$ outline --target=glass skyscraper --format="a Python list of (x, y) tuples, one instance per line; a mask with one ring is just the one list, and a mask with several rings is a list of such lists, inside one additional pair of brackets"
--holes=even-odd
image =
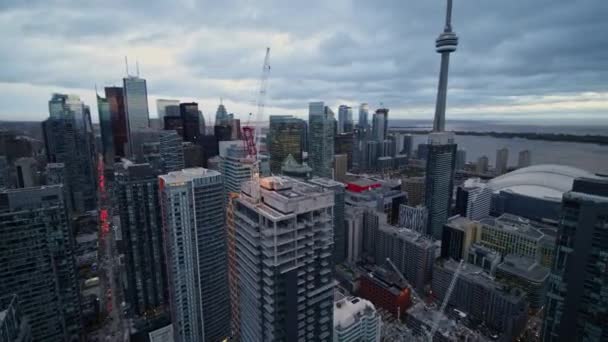
[(106, 99), (108, 103), (111, 119), (112, 134), (114, 147), (114, 153), (116, 157), (125, 157), (129, 156), (129, 134), (127, 122), (127, 116), (125, 111), (124, 94), (122, 87), (106, 87), (105, 90)]
[(334, 155), (334, 138), (335, 124), (334, 113), (322, 102), (311, 102), (309, 106), (309, 157), (310, 165), (313, 170), (313, 175), (321, 177), (333, 178), (332, 166)]
[(302, 163), (303, 140), (302, 136), (304, 133), (304, 121), (293, 116), (281, 115), (270, 115), (269, 130), (267, 144), (270, 157), (270, 168), (272, 173), (276, 174), (280, 174), (282, 164), (290, 153), (298, 163)]
[(554, 260), (549, 280), (549, 288), (546, 298), (545, 315), (541, 341), (546, 342), (589, 341), (608, 341), (608, 335), (608, 207), (608, 178), (598, 179), (581, 178), (574, 180), (573, 189), (563, 195), (561, 214)]
[(195, 143), (199, 141), (201, 133), (200, 131), (199, 114), (198, 105), (195, 101), (190, 103), (181, 103), (179, 106), (180, 110), (180, 114), (182, 121), (183, 134), (182, 135), (184, 141)]
[(134, 132), (149, 128), (149, 114), (147, 94), (146, 80), (135, 76), (129, 76), (123, 79), (124, 103), (124, 108), (126, 112), (130, 151), (134, 151), (137, 147), (133, 146), (133, 142), (131, 138)]
[(111, 115), (110, 106), (107, 99), (101, 97), (97, 94), (97, 103), (99, 119), (99, 123), (101, 135), (101, 144), (104, 161), (107, 165), (112, 165), (114, 161), (114, 141), (112, 129), (112, 119)]

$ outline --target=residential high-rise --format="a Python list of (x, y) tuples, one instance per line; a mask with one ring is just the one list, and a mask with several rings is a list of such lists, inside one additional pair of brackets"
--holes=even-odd
[(309, 105), (309, 155), (310, 165), (313, 170), (313, 175), (321, 177), (332, 178), (332, 167), (334, 155), (334, 124), (335, 126), (334, 113), (322, 102), (311, 102)]
[(168, 114), (167, 111), (167, 107), (170, 106), (179, 106), (180, 102), (179, 100), (167, 99), (157, 99), (156, 102), (158, 118), (161, 120), (164, 120), (164, 117)]
[(346, 173), (348, 170), (348, 156), (345, 154), (336, 154), (334, 157), (334, 179), (340, 182), (345, 182), (346, 180)]
[(476, 172), (479, 174), (484, 174), (488, 172), (489, 160), (487, 156), (482, 156), (478, 158), (476, 166)]
[(32, 342), (31, 329), (28, 317), (24, 316), (20, 306), (18, 296), (13, 294), (11, 295), (4, 295), (0, 300), (0, 341), (5, 342)]
[(55, 185), (64, 184), (65, 180), (65, 165), (62, 163), (47, 163), (45, 171), (46, 179), (46, 185)]
[(185, 168), (184, 157), (184, 153), (182, 143), (182, 138), (178, 135), (176, 131), (161, 131), (160, 136), (159, 151), (163, 172), (166, 173), (174, 171), (178, 171)]
[(225, 201), (222, 175), (218, 172), (201, 168), (191, 168), (159, 176), (160, 201), (162, 210), (164, 251), (166, 259), (170, 309), (176, 341), (200, 342), (205, 341), (222, 341), (230, 336), (230, 306), (227, 271), (226, 233), (224, 227), (225, 212), (224, 211)]
[[(220, 171), (223, 175), (225, 188), (226, 193), (240, 193), (242, 183), (251, 179), (254, 160), (250, 158), (247, 158), (247, 150), (242, 141), (222, 141), (220, 144)], [(224, 149), (223, 145), (227, 145)]]
[(151, 168), (149, 164), (134, 164), (127, 160), (123, 160), (122, 167), (116, 170), (116, 194), (120, 217), (121, 236), (125, 247), (126, 282), (125, 297), (131, 313), (141, 317), (145, 316), (156, 310), (164, 311), (166, 284), (166, 273), (163, 246), (162, 228), (157, 171)]
[(106, 87), (104, 90), (110, 113), (114, 153), (116, 157), (128, 157), (130, 152), (129, 147), (129, 133), (124, 100), (124, 92), (122, 87)]
[(369, 118), (368, 120), (369, 112), (369, 105), (366, 103), (362, 103), (359, 108), (358, 125), (361, 128), (367, 128), (369, 125)]
[(487, 184), (482, 182), (479, 178), (472, 178), (465, 181), (464, 185), (457, 188), (456, 201), (455, 209), (457, 213), (472, 220), (479, 220), (489, 216), (490, 212), (493, 192), (491, 188)]
[(418, 206), (414, 207), (401, 204), (399, 208), (399, 227), (404, 227), (415, 231), (421, 233), (425, 233), (427, 224), (428, 216), (428, 210), (423, 206)]
[(506, 147), (501, 149), (497, 150), (496, 154), (495, 167), (495, 172), (497, 175), (501, 175), (507, 172), (508, 164), (508, 156), (509, 152), (507, 148)]
[(430, 282), (432, 273), (436, 246), (431, 239), (415, 231), (405, 228), (399, 228), (385, 224), (380, 224), (377, 230), (372, 236), (374, 247), (374, 260), (378, 263), (383, 263), (388, 257), (401, 272), (406, 279), (414, 287), (421, 290)]
[(452, 0), (447, 0), (447, 10), (444, 30), (436, 40), (436, 51), (441, 54), (441, 65), (437, 96), (436, 107), (433, 129), (434, 132), (441, 132), (445, 131), (445, 117), (447, 94), (447, 89), (449, 65), (450, 53), (454, 52), (458, 44), (458, 37), (452, 30), (451, 22), (452, 12)]
[(428, 210), (429, 214), (427, 225), (427, 233), (437, 239), (441, 239), (443, 227), (450, 215), (454, 177), (456, 146), (453, 142), (453, 135), (445, 132), (429, 134), (429, 151), (427, 160), (425, 186), (425, 205)]
[(103, 98), (96, 94), (99, 120), (99, 124), (101, 136), (101, 145), (104, 162), (107, 166), (112, 166), (114, 161), (114, 143), (112, 121), (112, 114), (110, 109), (110, 105), (107, 99)]
[(146, 80), (137, 76), (128, 76), (123, 79), (124, 101), (125, 111), (127, 115), (127, 121), (129, 136), (135, 131), (149, 128), (149, 116), (147, 92)]
[(402, 148), (400, 153), (402, 154), (406, 154), (409, 158), (413, 158), (413, 154), (412, 156), (414, 144), (414, 139), (412, 135), (410, 134), (404, 134), (406, 135), (402, 135), (403, 143)]
[(271, 115), (269, 118), (269, 132), (267, 136), (267, 144), (270, 157), (270, 168), (272, 173), (276, 174), (280, 174), (281, 170), (281, 166), (289, 154), (299, 163), (302, 163), (302, 150), (303, 152), (302, 136), (304, 133), (304, 124), (303, 120), (291, 116), (283, 115)]
[(545, 342), (562, 341), (604, 341), (608, 339), (608, 328), (606, 321), (608, 306), (607, 260), (608, 242), (608, 179), (579, 178), (574, 181), (572, 190), (564, 194), (562, 200), (562, 210), (559, 225), (556, 253), (549, 279), (548, 293), (546, 297), (545, 313), (541, 340)]
[(388, 129), (388, 114), (389, 110), (385, 108), (380, 108), (376, 110), (373, 116), (372, 123), (372, 139), (380, 143), (384, 141), (387, 137)]
[(180, 114), (182, 121), (183, 134), (182, 135), (184, 141), (195, 143), (199, 141), (201, 133), (200, 133), (198, 104), (194, 102), (189, 103), (180, 103)]
[(234, 217), (236, 228), (236, 247), (238, 278), (240, 321), (240, 333), (243, 341), (330, 341), (333, 333), (333, 300), (334, 282), (332, 273), (333, 267), (333, 217), (334, 193), (311, 184), (284, 177), (268, 177), (260, 179), (259, 185), (249, 182), (244, 183), (240, 196), (235, 202)]
[(309, 180), (309, 182), (322, 188), (330, 190), (334, 192), (333, 238), (334, 242), (334, 247), (333, 254), (335, 264), (342, 263), (346, 257), (345, 253), (346, 247), (345, 214), (345, 184), (326, 178), (314, 178)]
[(341, 105), (338, 111), (338, 118), (337, 133), (339, 134), (352, 132), (353, 128), (353, 114), (351, 106)]
[(374, 305), (370, 301), (356, 297), (343, 297), (334, 302), (333, 315), (334, 320), (333, 339), (334, 342), (380, 342), (381, 332), (382, 320)]
[(65, 185), (68, 195), (67, 201), (70, 209), (82, 212), (94, 209), (96, 205), (96, 177), (94, 137), (89, 108), (83, 104), (78, 96), (72, 95), (54, 94), (49, 102), (49, 118), (43, 122), (43, 130), (48, 163), (64, 163), (65, 169)]
[(527, 167), (531, 165), (531, 154), (529, 150), (524, 150), (519, 152), (518, 161), (518, 168), (522, 168)]
[(63, 198), (63, 190), (60, 185), (0, 191), (0, 261), (0, 291), (3, 295), (17, 294), (23, 315), (28, 317), (32, 331), (33, 341), (79, 341), (83, 333), (82, 329), (79, 286), (74, 255), (73, 238), (67, 216), (67, 210)]

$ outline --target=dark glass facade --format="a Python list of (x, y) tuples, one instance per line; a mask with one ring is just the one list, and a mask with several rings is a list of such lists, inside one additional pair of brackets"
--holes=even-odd
[(129, 136), (127, 126), (127, 120), (124, 103), (123, 91), (123, 87), (106, 87), (105, 90), (106, 99), (108, 103), (110, 112), (112, 132), (114, 147), (114, 152), (116, 157), (124, 157), (128, 156), (128, 138)]
[(182, 121), (183, 133), (182, 135), (184, 140), (190, 142), (195, 143), (199, 142), (201, 133), (200, 130), (198, 105), (195, 101), (191, 103), (180, 103), (180, 116)]

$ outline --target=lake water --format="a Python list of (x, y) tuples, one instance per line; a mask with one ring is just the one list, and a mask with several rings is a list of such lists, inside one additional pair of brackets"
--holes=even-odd
[[(465, 149), (468, 162), (474, 162), (483, 155), (487, 156), (491, 165), (495, 164), (496, 150), (505, 147), (509, 150), (509, 166), (516, 166), (519, 152), (526, 149), (530, 151), (532, 164), (557, 164), (573, 166), (596, 173), (608, 174), (608, 145), (589, 144), (565, 142), (556, 142), (515, 138), (511, 139), (480, 136), (465, 136), (457, 135), (455, 139), (459, 149)], [(575, 126), (555, 125), (551, 126), (507, 124), (499, 123), (459, 121), (447, 124), (447, 130), (468, 131), (522, 132), (586, 134), (608, 135), (608, 126), (587, 126), (579, 125)], [(433, 124), (429, 121), (415, 120), (391, 120), (389, 125), (403, 127), (414, 127), (422, 129), (427, 129)], [(426, 143), (427, 135), (414, 135), (414, 144)]]

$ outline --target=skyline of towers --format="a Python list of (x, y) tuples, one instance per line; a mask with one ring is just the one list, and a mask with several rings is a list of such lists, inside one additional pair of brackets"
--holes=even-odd
[(221, 341), (230, 336), (230, 307), (228, 287), (227, 268), (226, 233), (224, 227), (225, 213), (224, 206), (226, 202), (222, 175), (216, 171), (200, 168), (190, 168), (159, 176), (160, 197), (163, 221), (164, 252), (166, 257), (169, 299), (171, 316), (176, 340), (190, 342)]

